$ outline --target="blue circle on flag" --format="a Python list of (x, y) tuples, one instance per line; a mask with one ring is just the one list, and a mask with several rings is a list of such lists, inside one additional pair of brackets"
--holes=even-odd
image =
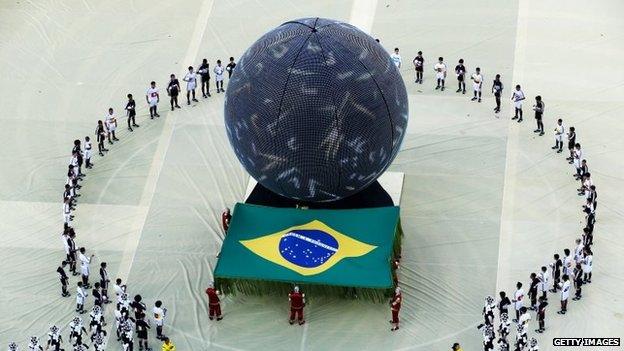
[(282, 257), (289, 262), (301, 267), (311, 268), (319, 267), (332, 257), (337, 251), (339, 247), (338, 242), (332, 235), (320, 230), (301, 230), (298, 229), (287, 232), (280, 240), (279, 245), (279, 251)]

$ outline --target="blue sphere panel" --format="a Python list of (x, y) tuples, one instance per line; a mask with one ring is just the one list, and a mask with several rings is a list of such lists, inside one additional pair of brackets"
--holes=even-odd
[(292, 199), (317, 202), (338, 200), (354, 194), (370, 185), (386, 170), (398, 152), (406, 129), (408, 118), (408, 106), (406, 90), (400, 74), (387, 53), (374, 39), (351, 25), (326, 19), (310, 18), (288, 22), (267, 33), (249, 48), (241, 58), (227, 87), (225, 107), (225, 122), (229, 140), (239, 160), (252, 177), (271, 191)]

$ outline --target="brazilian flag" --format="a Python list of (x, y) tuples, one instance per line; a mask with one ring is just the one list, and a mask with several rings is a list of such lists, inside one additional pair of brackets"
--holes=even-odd
[[(322, 286), (326, 290), (331, 287), (375, 289), (391, 289), (394, 285), (392, 263), (395, 249), (395, 240), (398, 236), (399, 207), (391, 207), (345, 210), (321, 210), (265, 207), (238, 203), (235, 207), (229, 229), (225, 238), (214, 274), (223, 291), (240, 290), (245, 293), (263, 294), (275, 289), (280, 283)], [(276, 290), (288, 290), (286, 286)]]

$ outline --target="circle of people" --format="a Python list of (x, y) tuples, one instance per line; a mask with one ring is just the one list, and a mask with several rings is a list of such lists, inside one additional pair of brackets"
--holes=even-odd
[[(87, 136), (83, 140), (74, 140), (71, 157), (68, 165), (66, 182), (64, 186), (62, 211), (63, 223), (63, 232), (60, 238), (64, 246), (65, 258), (56, 270), (60, 280), (62, 297), (70, 297), (68, 269), (72, 276), (80, 276), (80, 280), (76, 283), (76, 316), (66, 325), (69, 332), (68, 341), (74, 351), (85, 351), (91, 348), (97, 351), (105, 351), (108, 341), (105, 317), (105, 306), (114, 302), (115, 334), (124, 351), (134, 351), (135, 333), (137, 337), (139, 350), (151, 350), (148, 344), (148, 331), (151, 327), (151, 320), (147, 318), (147, 307), (141, 295), (137, 293), (131, 300), (127, 285), (123, 283), (121, 278), (117, 278), (113, 287), (115, 296), (112, 300), (108, 294), (110, 281), (106, 262), (100, 262), (98, 281), (90, 285), (91, 264), (96, 255), (88, 255), (86, 248), (76, 246), (76, 230), (69, 225), (74, 219), (74, 213), (79, 197), (80, 183), (84, 178), (83, 168), (92, 169), (94, 164), (91, 160), (93, 155), (91, 138)], [(186, 83), (188, 106), (192, 101), (197, 102), (195, 91), (199, 80), (203, 98), (211, 97), (210, 90), (211, 69), (207, 59), (203, 60), (197, 71), (191, 65), (183, 79)], [(105, 118), (97, 122), (95, 133), (99, 156), (103, 156), (110, 150), (105, 147), (105, 143), (112, 145), (119, 140), (116, 134), (118, 123), (113, 108), (109, 108)], [(28, 351), (40, 351), (44, 350), (64, 351), (63, 326), (52, 325), (47, 334), (47, 340), (43, 342), (36, 336), (32, 336), (27, 347)], [(157, 339), (163, 341), (162, 351), (175, 351), (175, 345), (162, 331), (167, 313), (162, 301), (156, 300), (152, 309), (152, 319), (155, 325)], [(227, 71), (229, 79), (237, 65), (231, 56), (228, 63), (225, 67), (219, 59), (212, 71), (215, 77), (217, 94), (225, 92), (223, 86), (224, 76)], [(151, 119), (160, 117), (158, 110), (160, 95), (156, 83), (152, 80), (145, 96)], [(181, 91), (180, 82), (172, 73), (166, 89), (172, 111), (179, 107), (178, 98)], [(125, 108), (128, 130), (132, 132), (140, 126), (136, 123), (136, 103), (132, 94), (128, 94)], [(90, 290), (94, 301), (89, 315), (88, 330), (81, 315), (86, 313), (85, 304)], [(222, 320), (219, 304), (210, 302), (210, 319)], [(218, 298), (219, 292), (211, 285), (206, 291), (211, 301)], [(10, 341), (8, 349), (12, 351), (19, 351), (17, 343)], [(92, 342), (89, 346), (86, 341), (87, 337)]]
[[(538, 351), (538, 343), (534, 337), (528, 342), (527, 325), (531, 318), (528, 310), (536, 310), (539, 324), (538, 333), (543, 333), (548, 291), (561, 293), (561, 310), (557, 313), (565, 315), (572, 284), (576, 290), (573, 300), (581, 300), (581, 285), (591, 283), (593, 234), (597, 194), (573, 126), (566, 130), (560, 118), (554, 130), (555, 144), (552, 148), (558, 153), (563, 153), (564, 138), (568, 143), (569, 156), (567, 160), (577, 169), (574, 175), (580, 182), (579, 194), (587, 198), (582, 210), (587, 214), (583, 237), (577, 240), (574, 255), (566, 248), (563, 257), (556, 253), (551, 264), (530, 275), (529, 299), (531, 303), (528, 308), (524, 306), (525, 294), (520, 281), (512, 300), (500, 291), (500, 301), (495, 305), (493, 297), (487, 296), (483, 310), (484, 322), (477, 327), (482, 330), (484, 351), (494, 350), (494, 310), (498, 309), (500, 322), (498, 344), (501, 351), (509, 351), (510, 322), (508, 312), (509, 305), (515, 308), (517, 328), (515, 350), (523, 351), (528, 345), (530, 351)], [(81, 279), (76, 284), (76, 312), (82, 315), (86, 312), (84, 308), (89, 288), (94, 299), (87, 333), (82, 317), (76, 316), (68, 323), (69, 341), (75, 351), (89, 350), (83, 337), (88, 335), (94, 350), (103, 351), (107, 344), (104, 315), (104, 305), (116, 302), (115, 317), (115, 331), (124, 351), (133, 350), (135, 331), (138, 339), (139, 350), (152, 350), (148, 345), (148, 331), (151, 327), (150, 320), (146, 317), (147, 307), (139, 293), (130, 301), (127, 285), (118, 277), (113, 287), (116, 301), (112, 301), (108, 296), (109, 280), (106, 262), (100, 262), (100, 279), (91, 286), (89, 280), (91, 263), (95, 256), (87, 255), (85, 247), (76, 247), (74, 228), (69, 225), (72, 220), (83, 178), (82, 165), (91, 170), (92, 145), (90, 137), (86, 136), (83, 143), (79, 140), (74, 141), (63, 194), (63, 233), (61, 237), (66, 256), (57, 270), (61, 284), (61, 296), (69, 297), (67, 267), (73, 276), (81, 275)], [(196, 71), (191, 65), (185, 75), (187, 106), (196, 101), (196, 88), (199, 79), (203, 98), (210, 97), (210, 68), (206, 58)], [(111, 145), (120, 140), (116, 137), (117, 121), (112, 107), (104, 119), (98, 121), (95, 132), (99, 155), (103, 157), (108, 150), (105, 146), (106, 140)], [(46, 350), (63, 351), (62, 327), (52, 325), (47, 335), (47, 341), (43, 344), (35, 335), (30, 338), (28, 350), (37, 351)], [(304, 325), (305, 294), (295, 285), (288, 297), (290, 304), (290, 324)], [(169, 338), (162, 333), (167, 310), (158, 299), (152, 310), (157, 339), (163, 341), (162, 351), (175, 351), (175, 347)], [(228, 65), (224, 67), (220, 59), (212, 71), (215, 75), (216, 93), (222, 93), (225, 71), (230, 79), (236, 64), (231, 56)], [(210, 320), (222, 320), (219, 292), (211, 283), (207, 290)], [(151, 119), (160, 117), (158, 110), (160, 95), (156, 82), (152, 81), (145, 95)], [(397, 287), (390, 301), (392, 331), (399, 330), (399, 313), (402, 302), (401, 288)], [(178, 98), (181, 91), (180, 82), (172, 73), (166, 89), (172, 111), (179, 107)], [(520, 85), (516, 85), (511, 97), (515, 112), (512, 120), (523, 121), (523, 103), (525, 96)], [(136, 103), (132, 94), (128, 94), (125, 108), (128, 130), (132, 132), (140, 126), (136, 122)], [(540, 96), (536, 96), (533, 108), (537, 125), (534, 132), (544, 136), (543, 116), (545, 105)], [(437, 90), (444, 91), (448, 68), (440, 56), (434, 67)], [(478, 66), (470, 78), (474, 84), (472, 101), (482, 102), (483, 77)], [(466, 94), (466, 68), (461, 58), (455, 68), (458, 85), (456, 93)], [(496, 74), (491, 90), (496, 102), (495, 113), (500, 113), (503, 85), (500, 74)], [(424, 58), (420, 50), (413, 61), (416, 74), (415, 84), (423, 84)], [(402, 65), (399, 49), (395, 48), (390, 60), (400, 69)], [(226, 232), (232, 215), (226, 210), (222, 217), (223, 228)], [(9, 351), (20, 350), (14, 341), (9, 344)], [(459, 344), (455, 343), (451, 349), (460, 350)], [(76, 269), (80, 261), (80, 274)], [(399, 259), (393, 263), (399, 267)]]
[[(581, 210), (585, 216), (585, 224), (581, 237), (576, 239), (574, 250), (564, 249), (562, 255), (555, 253), (550, 264), (541, 267), (538, 273), (530, 273), (528, 293), (529, 307), (525, 306), (525, 292), (522, 282), (518, 282), (513, 297), (509, 298), (503, 290), (499, 294), (500, 298), (497, 304), (492, 296), (486, 296), (483, 310), (484, 322), (478, 325), (478, 329), (482, 331), (484, 351), (494, 350), (496, 335), (494, 327), (494, 311), (498, 310), (500, 324), (498, 328), (499, 338), (497, 342), (499, 351), (510, 351), (510, 344), (508, 340), (511, 322), (516, 323), (516, 336), (513, 344), (516, 351), (539, 351), (538, 339), (534, 338), (528, 339), (528, 325), (531, 318), (529, 311), (535, 311), (538, 322), (536, 333), (543, 333), (545, 329), (546, 308), (548, 304), (547, 292), (560, 293), (560, 306), (559, 315), (565, 315), (573, 286), (575, 291), (572, 300), (577, 301), (582, 298), (582, 286), (591, 283), (593, 260), (593, 235), (597, 202), (597, 192), (580, 144), (574, 127), (565, 128), (562, 118), (558, 119), (553, 130), (555, 144), (550, 148), (562, 154), (566, 141), (569, 154), (566, 159), (574, 168), (573, 177), (581, 183), (577, 194), (586, 198)], [(514, 116), (510, 118), (519, 123), (523, 121), (523, 102), (526, 98), (520, 85), (516, 85), (510, 99), (514, 106)], [(533, 132), (541, 136), (545, 135), (543, 119), (546, 104), (538, 94), (532, 107), (535, 114), (536, 128)], [(447, 67), (443, 57), (439, 57), (433, 68), (436, 82), (435, 90), (444, 91), (447, 75)], [(470, 101), (482, 102), (483, 78), (480, 67), (476, 67), (470, 78), (473, 88), (473, 96)], [(459, 59), (454, 71), (457, 79), (457, 93), (466, 94), (466, 67), (463, 59)], [(500, 111), (503, 86), (500, 74), (496, 74), (491, 87), (491, 92), (494, 96), (496, 104), (494, 111), (497, 115)], [(415, 84), (422, 84), (425, 60), (420, 50), (412, 62), (416, 73)], [(399, 48), (395, 48), (390, 57), (397, 68), (401, 70), (402, 64)], [(509, 306), (513, 306), (515, 317), (511, 321), (508, 312)], [(395, 325), (392, 330), (398, 329), (398, 314), (395, 319), (393, 307), (393, 321)], [(395, 300), (400, 309), (400, 290), (395, 295)], [(459, 343), (454, 343), (452, 350), (461, 350)]]

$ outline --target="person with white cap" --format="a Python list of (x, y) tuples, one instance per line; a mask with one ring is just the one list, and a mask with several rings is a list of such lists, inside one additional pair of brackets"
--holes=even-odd
[(43, 351), (43, 346), (41, 346), (39, 342), (39, 338), (36, 336), (32, 336), (29, 343), (28, 347), (28, 351)]
[(60, 351), (61, 349), (61, 345), (63, 341), (59, 328), (55, 325), (54, 325), (50, 327), (50, 330), (48, 334), (47, 333), (48, 337), (46, 348), (47, 351), (51, 346), (52, 351)]
[(394, 296), (390, 302), (391, 311), (392, 315), (392, 319), (390, 322), (392, 325), (391, 331), (395, 331), (399, 329), (399, 314), (402, 302), (402, 298), (401, 289), (400, 287), (396, 287)]
[(500, 336), (501, 339), (506, 339), (510, 332), (510, 323), (507, 312), (501, 314), (499, 327), (498, 329)]
[(305, 306), (305, 294), (301, 292), (298, 286), (294, 286), (293, 290), (288, 296), (290, 303), (290, 313), (289, 324), (293, 325), (296, 317), (297, 317), (299, 326), (305, 323), (303, 310)]
[(522, 287), (522, 283), (518, 281), (516, 285), (517, 289), (514, 294), (514, 299), (513, 297), (512, 301), (514, 304), (516, 314), (516, 318), (512, 321), (517, 323), (520, 317), (520, 311), (523, 306), (524, 308), (524, 297), (525, 293)]
[(487, 325), (493, 325), (494, 319), (494, 308), (495, 310), (496, 306), (494, 303), (494, 299), (492, 296), (488, 295), (485, 299), (485, 304), (483, 309), (482, 312), (484, 319), (484, 323)]
[(537, 339), (533, 337), (530, 341), (530, 345), (529, 351), (538, 351), (539, 349), (538, 343)]

